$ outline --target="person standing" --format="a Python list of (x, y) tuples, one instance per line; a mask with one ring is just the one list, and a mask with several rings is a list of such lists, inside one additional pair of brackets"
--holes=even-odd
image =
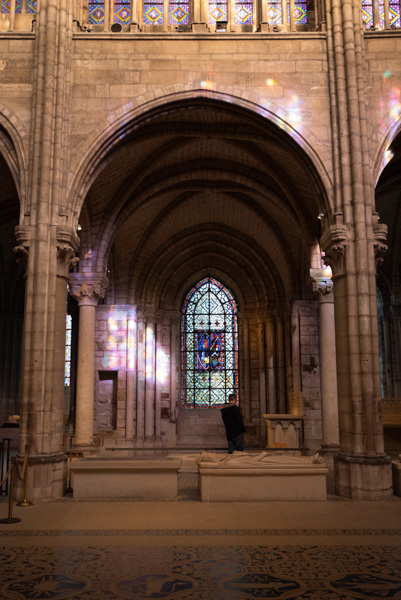
[(231, 454), (235, 451), (244, 451), (244, 433), (246, 430), (241, 412), (236, 403), (236, 399), (234, 394), (230, 394), (228, 397), (228, 403), (221, 409), (222, 417), (224, 424), (226, 433), (226, 437), (228, 441), (228, 454)]

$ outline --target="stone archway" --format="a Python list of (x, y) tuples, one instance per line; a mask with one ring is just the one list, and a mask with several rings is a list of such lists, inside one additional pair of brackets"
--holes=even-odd
[[(74, 293), (86, 313), (95, 314), (96, 327), (93, 339), (97, 387), (94, 394), (96, 435), (141, 447), (175, 446), (176, 442), (180, 403), (179, 315), (183, 298), (190, 285), (204, 276), (212, 276), (227, 283), (239, 300), (240, 340), (240, 383), (248, 429), (248, 444), (264, 444), (265, 425), (261, 414), (270, 411), (286, 411), (292, 394), (303, 390), (309, 430), (308, 444), (314, 447), (321, 442), (320, 376), (318, 364), (318, 304), (312, 292), (309, 274), (312, 259), (319, 262), (316, 250), (320, 233), (319, 213), (328, 208), (327, 194), (311, 160), (287, 133), (261, 116), (236, 105), (204, 97), (191, 97), (156, 108), (125, 134), (95, 170), (97, 174), (87, 194), (80, 217), (81, 255), (77, 273), (72, 276)], [(80, 441), (92, 442), (89, 429)], [(100, 382), (108, 380), (109, 391)], [(308, 329), (309, 350), (304, 334)]]

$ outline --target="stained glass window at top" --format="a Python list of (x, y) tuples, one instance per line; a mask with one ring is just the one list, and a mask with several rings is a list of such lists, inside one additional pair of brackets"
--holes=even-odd
[(228, 10), (227, 9), (227, 0), (209, 0), (209, 8), (208, 12), (209, 18), (209, 24), (212, 25), (219, 21), (227, 21)]
[[(5, 14), (9, 14), (10, 12), (10, 6), (11, 0), (2, 0), (1, 5), (1, 13)], [(15, 13), (21, 13), (22, 7), (22, 0), (16, 0), (15, 9)]]
[(189, 22), (190, 13), (189, 0), (170, 0), (169, 7), (169, 25), (188, 25), (190, 21)]
[(130, 20), (130, 0), (114, 0), (114, 22), (122, 24), (129, 24)]
[(164, 15), (164, 4), (163, 0), (153, 0), (155, 1), (144, 0), (143, 9), (143, 20), (144, 24), (149, 25), (163, 25)]
[[(374, 8), (374, 4), (373, 0), (362, 0), (362, 20), (366, 29), (374, 28), (374, 20), (373, 16)], [(401, 25), (401, 19), (400, 0), (389, 0), (389, 24), (391, 28), (400, 27)], [(385, 13), (384, 0), (378, 0), (377, 4), (378, 18), (378, 22), (377, 26), (381, 29), (385, 28), (385, 18), (384, 11)]]
[(89, 0), (89, 6), (88, 4), (89, 12), (89, 23), (96, 25), (104, 23), (104, 17), (105, 13), (104, 4), (104, 0)]
[(234, 394), (238, 400), (238, 348), (237, 309), (235, 301), (230, 291), (214, 278), (205, 278), (193, 287), (186, 297), (182, 312), (181, 338), (182, 360), (182, 408), (207, 408), (221, 406), (227, 402), (228, 394)]
[(249, 2), (249, 0), (236, 0), (235, 3), (234, 13), (235, 15), (235, 25), (252, 25), (253, 21), (253, 2)]

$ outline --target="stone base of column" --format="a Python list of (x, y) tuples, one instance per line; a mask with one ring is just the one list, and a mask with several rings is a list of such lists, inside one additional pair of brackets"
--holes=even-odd
[[(36, 455), (30, 455), (28, 462), (28, 475), (27, 498), (29, 501), (54, 499), (63, 497), (67, 486), (67, 455), (63, 453), (56, 454)], [(23, 500), (24, 486), (24, 481), (17, 480), (15, 498), (18, 501)], [(18, 457), (20, 472), (24, 461), (24, 456)]]
[(337, 454), (334, 457), (335, 481), (335, 486), (336, 492), (339, 496), (351, 498), (357, 500), (386, 500), (391, 498), (393, 494), (392, 485), (391, 458), (385, 455), (370, 458), (351, 455)]
[(97, 446), (93, 444), (77, 444), (73, 443), (72, 448), (73, 452), (82, 454), (85, 457), (97, 456), (99, 452), (99, 446)]
[(323, 443), (319, 450), (319, 454), (324, 460), (327, 466), (328, 470), (327, 479), (326, 477), (327, 485), (327, 492), (330, 494), (335, 494), (335, 478), (334, 457), (339, 451), (339, 445), (333, 445), (329, 444), (325, 445)]

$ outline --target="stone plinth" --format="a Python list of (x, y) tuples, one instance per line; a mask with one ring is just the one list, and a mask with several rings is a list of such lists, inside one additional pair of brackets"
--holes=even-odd
[(301, 448), (302, 438), (302, 425), (303, 419), (300, 415), (276, 414), (264, 414), (267, 430), (267, 442), (266, 447), (271, 448), (296, 449)]
[(401, 496), (401, 462), (399, 461), (392, 461), (392, 473), (393, 487), (393, 491), (394, 495), (399, 496)]
[(101, 499), (124, 498), (163, 499), (176, 499), (178, 491), (178, 471), (181, 465), (181, 459), (91, 459), (83, 458), (72, 462), (74, 499)]
[(325, 501), (327, 497), (326, 490), (326, 478), (328, 470), (323, 463), (314, 464), (310, 458), (282, 457), (275, 456), (271, 462), (239, 460), (229, 461), (224, 463), (214, 462), (199, 462), (199, 487), (201, 500), (205, 502), (214, 501), (230, 502), (269, 501)]

